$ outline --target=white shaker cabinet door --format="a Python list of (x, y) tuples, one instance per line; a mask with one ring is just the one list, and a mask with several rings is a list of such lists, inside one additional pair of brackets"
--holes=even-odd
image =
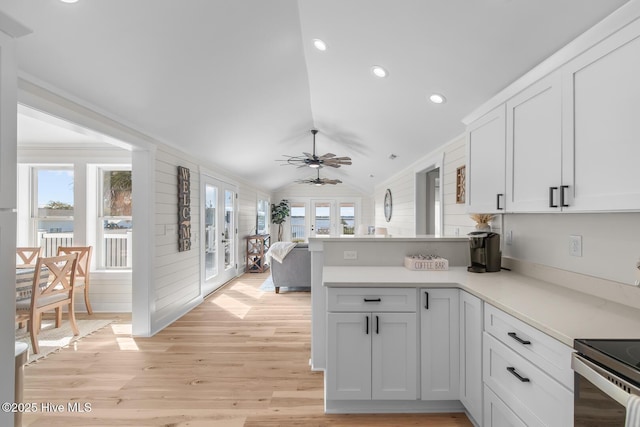
[(483, 394), (482, 371), (482, 344), (483, 322), (483, 305), (482, 300), (464, 291), (460, 291), (460, 399), (471, 417), (479, 424), (482, 420)]
[(561, 210), (563, 185), (561, 181), (562, 149), (561, 80), (560, 74), (556, 72), (535, 83), (508, 101), (506, 117), (507, 127), (507, 164), (506, 168), (507, 182), (507, 196), (506, 209), (510, 212), (540, 212), (557, 211)]
[(330, 400), (371, 400), (371, 314), (367, 313), (328, 313), (327, 332), (327, 368), (325, 375), (326, 398)]
[(417, 325), (415, 313), (372, 313), (371, 322), (372, 346), (372, 400), (415, 400), (417, 396)]
[(459, 376), (460, 345), (459, 338), (459, 289), (438, 289), (426, 288), (420, 290), (421, 306), (420, 310), (421, 326), (421, 400), (458, 400), (460, 383)]
[(640, 210), (640, 87), (640, 21), (635, 21), (566, 65), (564, 71), (565, 104), (564, 149), (564, 179), (576, 181), (570, 189), (569, 210), (588, 211)]
[(467, 155), (468, 161), (466, 175), (466, 190), (467, 208), (469, 212), (478, 213), (499, 213), (504, 210), (505, 184), (505, 106), (501, 105), (469, 125), (467, 129)]

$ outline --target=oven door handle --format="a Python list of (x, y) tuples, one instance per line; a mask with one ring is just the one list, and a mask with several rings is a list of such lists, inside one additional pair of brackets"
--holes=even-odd
[(608, 380), (607, 376), (620, 384), (623, 384), (634, 392), (634, 394), (640, 394), (640, 389), (620, 378), (616, 375), (596, 365), (575, 353), (572, 358), (572, 368), (575, 372), (589, 381), (604, 393), (626, 408), (630, 394)]

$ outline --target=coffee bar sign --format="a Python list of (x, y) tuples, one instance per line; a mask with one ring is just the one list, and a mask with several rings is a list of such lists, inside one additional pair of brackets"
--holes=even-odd
[(190, 170), (184, 167), (178, 166), (178, 249), (180, 252), (190, 250), (191, 248), (191, 226), (190, 203)]

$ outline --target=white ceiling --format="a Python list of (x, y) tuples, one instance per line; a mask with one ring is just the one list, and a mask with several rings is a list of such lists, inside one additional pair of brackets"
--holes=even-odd
[[(308, 170), (279, 165), (276, 159), (311, 151), (311, 128), (318, 128), (317, 153), (329, 152), (354, 158), (351, 166), (323, 169), (320, 176), (341, 179), (345, 184), (370, 194), (378, 183), (465, 131), (460, 119), (628, 0), (115, 0), (81, 0), (73, 5), (54, 0), (0, 0), (0, 9), (32, 29), (34, 33), (18, 40), (18, 64), (23, 77), (52, 86), (144, 133), (271, 190), (316, 174)], [(35, 131), (34, 118), (19, 115), (20, 143), (36, 142), (44, 136)], [(389, 72), (387, 79), (375, 79), (370, 72), (371, 65), (383, 65)], [(432, 105), (426, 98), (435, 91), (446, 95), (446, 104)], [(313, 38), (323, 39), (330, 48), (324, 53), (311, 47)], [(54, 143), (65, 137), (47, 132), (43, 138)]]

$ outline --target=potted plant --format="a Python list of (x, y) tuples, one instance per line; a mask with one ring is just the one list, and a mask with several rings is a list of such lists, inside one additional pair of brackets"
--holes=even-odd
[(271, 223), (278, 225), (278, 241), (282, 241), (282, 237), (283, 229), (282, 225), (290, 215), (290, 209), (288, 200), (284, 199), (277, 204), (271, 204)]

